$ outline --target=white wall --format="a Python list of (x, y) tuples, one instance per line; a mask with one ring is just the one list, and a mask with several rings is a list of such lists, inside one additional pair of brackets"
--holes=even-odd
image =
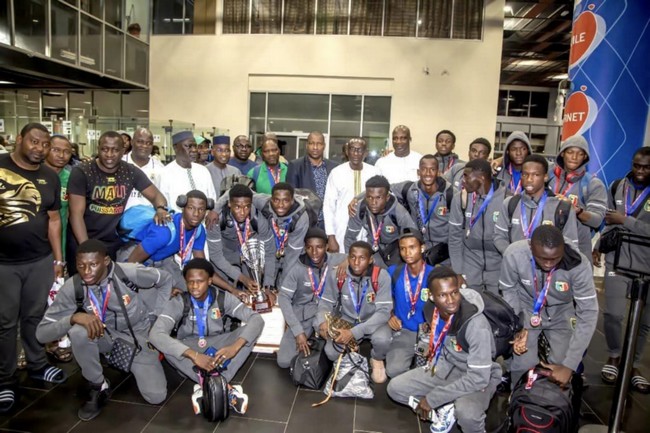
[[(502, 42), (504, 0), (487, 1), (483, 41), (439, 40), (402, 38), (350, 36), (274, 35), (226, 35), (152, 36), (150, 53), (150, 119), (174, 119), (229, 129), (231, 136), (248, 133), (249, 91), (289, 91), (317, 93), (392, 95), (391, 125), (405, 124), (411, 127), (414, 149), (423, 152), (432, 152), (435, 133), (442, 129), (452, 129), (458, 137), (457, 150), (464, 156), (471, 140), (477, 136), (493, 137), (495, 128)], [(429, 67), (429, 76), (422, 71), (424, 67)]]

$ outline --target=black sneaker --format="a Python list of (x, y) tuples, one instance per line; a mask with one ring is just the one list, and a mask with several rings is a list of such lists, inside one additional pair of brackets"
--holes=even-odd
[(501, 378), (501, 382), (499, 384), (496, 389), (498, 393), (510, 393), (511, 391), (511, 376), (510, 372), (504, 372)]
[(111, 391), (108, 379), (105, 379), (104, 383), (101, 386), (91, 385), (89, 397), (82, 407), (78, 410), (78, 417), (83, 421), (90, 421), (100, 414), (103, 407), (110, 396)]

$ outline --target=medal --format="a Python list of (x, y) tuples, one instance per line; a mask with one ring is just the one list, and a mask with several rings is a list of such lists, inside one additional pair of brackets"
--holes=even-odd
[(245, 221), (243, 230), (240, 229), (239, 222), (238, 224), (235, 220), (235, 224), (234, 224), (239, 243), (240, 253), (244, 244), (247, 242), (251, 235), (251, 230), (250, 217), (247, 217)]
[(284, 255), (284, 250), (279, 250), (277, 251), (276, 252), (276, 257), (278, 260), (282, 258)]
[(426, 267), (424, 262), (420, 261), (421, 270), (419, 271), (416, 286), (414, 291), (412, 287), (409, 274), (407, 265), (404, 267), (403, 276), (404, 291), (406, 296), (406, 300), (409, 304), (409, 311), (407, 317), (409, 320), (415, 314), (418, 300), (422, 287), (425, 270)]
[(532, 327), (537, 327), (541, 325), (542, 320), (539, 314), (533, 314), (530, 319), (530, 323)]
[(284, 251), (287, 240), (288, 241), (289, 229), (292, 219), (290, 216), (284, 224), (284, 227), (280, 227), (278, 223), (275, 218), (271, 218), (272, 227), (272, 231), (274, 236), (276, 247), (276, 257), (279, 261), (284, 255)]
[(466, 234), (466, 238), (469, 238), (470, 234), (470, 229), (467, 229)]
[(373, 240), (372, 245), (372, 249), (375, 253), (379, 250), (379, 246), (381, 231), (383, 227), (383, 220), (376, 228), (375, 223), (372, 213), (368, 212), (368, 217), (370, 225)]
[(324, 271), (320, 277), (320, 281), (316, 282), (314, 273), (311, 267), (308, 267), (308, 274), (313, 294), (318, 298), (321, 298), (324, 290), (325, 280), (326, 282), (326, 276), (329, 268), (325, 265)]
[(208, 295), (201, 306), (198, 301), (192, 297), (190, 297), (193, 307), (196, 320), (196, 325), (198, 333), (198, 346), (201, 348), (205, 348), (207, 345), (206, 335), (208, 335), (208, 310), (212, 302), (211, 296), (208, 291)]
[(541, 291), (538, 293), (538, 287), (536, 267), (534, 257), (531, 255), (531, 264), (533, 280), (533, 289), (535, 293), (534, 298), (534, 302), (532, 314), (530, 321), (531, 327), (537, 327), (541, 325), (542, 321), (540, 310), (545, 303), (547, 294), (556, 268), (551, 269), (548, 274), (544, 285)]
[(91, 307), (95, 315), (104, 323), (109, 300), (111, 293), (112, 289), (110, 280), (105, 291), (100, 288), (101, 296), (102, 294), (101, 304), (93, 292), (89, 287), (87, 291), (89, 300), (91, 304)]
[(435, 374), (436, 368), (434, 364), (432, 367), (431, 365), (430, 372), (431, 376), (433, 377)]
[(205, 348), (207, 346), (207, 342), (205, 338), (199, 338), (198, 342), (198, 346), (201, 348)]
[(373, 244), (372, 247), (373, 252), (377, 252), (379, 250), (379, 246), (377, 244)]
[(424, 226), (422, 226), (421, 229), (422, 234), (426, 234), (427, 228)]

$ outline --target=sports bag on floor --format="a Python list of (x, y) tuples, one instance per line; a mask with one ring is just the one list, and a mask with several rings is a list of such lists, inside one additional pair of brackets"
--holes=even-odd
[(368, 360), (363, 356), (356, 352), (349, 352), (346, 354), (341, 354), (340, 365), (330, 376), (323, 392), (329, 395), (332, 388), (331, 396), (338, 397), (356, 397), (366, 399), (371, 399), (375, 396), (370, 383), (370, 378)]
[(310, 339), (309, 343), (311, 351), (307, 357), (301, 351), (296, 355), (292, 361), (290, 369), (290, 373), (294, 384), (310, 389), (316, 390), (320, 389), (330, 373), (331, 368), (331, 364), (324, 351), (325, 340), (321, 339)]
[(201, 371), (203, 397), (201, 401), (201, 412), (206, 419), (212, 422), (225, 420), (229, 415), (228, 387), (225, 378), (219, 374), (213, 375), (204, 371)]

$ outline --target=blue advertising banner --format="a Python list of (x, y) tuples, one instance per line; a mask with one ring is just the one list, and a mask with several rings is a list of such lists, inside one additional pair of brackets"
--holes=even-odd
[(575, 0), (569, 70), (569, 78), (572, 83), (572, 92), (567, 99), (563, 121), (562, 141), (576, 134), (584, 136), (590, 145), (589, 171), (599, 177), (608, 185), (616, 179), (622, 177), (630, 170), (632, 154), (643, 145), (650, 100), (650, 0)]

